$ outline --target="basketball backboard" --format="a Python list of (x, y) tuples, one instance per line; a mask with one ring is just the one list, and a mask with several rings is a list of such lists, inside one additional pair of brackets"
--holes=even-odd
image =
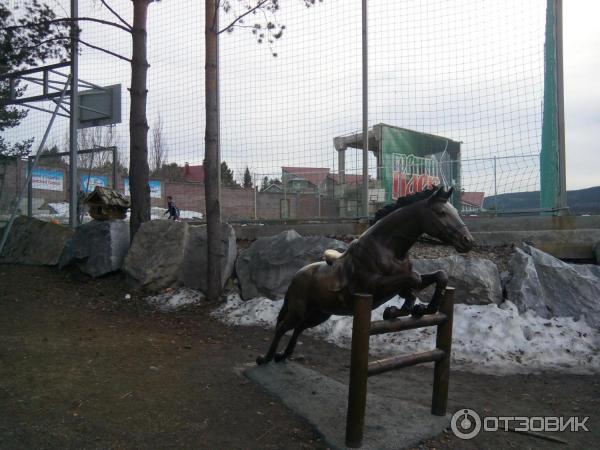
[(116, 124), (121, 122), (121, 84), (117, 84), (100, 88), (96, 88), (78, 92), (79, 102), (79, 119), (78, 128), (84, 128)]

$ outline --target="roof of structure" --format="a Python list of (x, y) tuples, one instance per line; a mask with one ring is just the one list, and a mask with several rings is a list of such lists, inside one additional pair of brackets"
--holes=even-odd
[[(456, 141), (452, 139), (441, 136), (382, 123), (379, 123), (372, 126), (368, 131), (368, 150), (376, 154), (379, 152), (383, 134), (381, 129), (388, 128), (394, 135), (410, 135), (413, 139), (419, 143), (418, 147), (419, 149), (418, 156), (424, 156), (432, 153), (432, 150), (439, 147), (445, 148), (450, 154), (457, 155), (460, 151), (460, 141)], [(334, 137), (334, 146), (337, 151), (343, 151), (349, 148), (363, 149), (363, 132)]]
[(94, 190), (87, 195), (85, 199), (85, 203), (101, 203), (106, 205), (123, 207), (124, 208), (129, 208), (130, 204), (129, 200), (122, 194), (110, 188), (106, 187), (99, 186), (95, 186)]
[(480, 208), (484, 205), (483, 204), (485, 193), (484, 192), (461, 192), (461, 202)]
[(205, 179), (205, 174), (203, 165), (190, 165), (186, 163), (186, 164), (182, 169), (184, 181), (191, 182), (204, 183)]
[[(357, 184), (361, 183), (363, 179), (363, 175), (350, 174), (346, 174), (345, 177), (345, 183), (348, 184)], [(330, 174), (330, 176), (334, 182), (339, 183), (340, 181), (340, 175), (338, 174)]]
[(326, 180), (329, 174), (330, 170), (329, 168), (322, 168), (300, 167), (282, 167), (282, 171), (289, 174), (297, 176), (307, 181), (316, 186), (321, 184), (322, 182)]

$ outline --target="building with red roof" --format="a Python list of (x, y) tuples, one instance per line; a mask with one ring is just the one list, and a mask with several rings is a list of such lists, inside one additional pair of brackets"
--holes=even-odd
[(282, 167), (282, 181), (285, 186), (285, 189), (289, 192), (314, 192), (324, 190), (326, 190), (326, 183), (330, 170), (329, 168), (292, 167)]
[(462, 212), (477, 212), (482, 210), (485, 194), (484, 192), (461, 192), (461, 208)]
[[(329, 196), (333, 197), (337, 192), (336, 185), (340, 186), (340, 178), (339, 174), (331, 173), (329, 168), (297, 167), (282, 167), (282, 190), (292, 193), (315, 193), (319, 192), (322, 196)], [(345, 174), (345, 183), (346, 187), (355, 186), (362, 183), (362, 175), (350, 174)]]
[(186, 162), (182, 170), (183, 174), (183, 178), (185, 182), (196, 183), (204, 183), (205, 179), (205, 174), (203, 165), (190, 165)]

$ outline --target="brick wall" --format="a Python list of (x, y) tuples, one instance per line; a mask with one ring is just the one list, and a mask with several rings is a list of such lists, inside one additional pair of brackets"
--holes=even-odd
[[(319, 201), (315, 194), (296, 194), (284, 196), (284, 193), (259, 192), (249, 189), (222, 188), (222, 196), (221, 203), (223, 220), (253, 220), (255, 216), (255, 202), (257, 219), (281, 219), (281, 202), (286, 198), (289, 204), (289, 218), (303, 218), (308, 219), (318, 217)], [(162, 206), (166, 205), (166, 196), (172, 196), (177, 206), (182, 210), (198, 211), (205, 214), (206, 208), (204, 197), (204, 184), (180, 182), (164, 182), (164, 190), (165, 200)], [(322, 217), (335, 217), (337, 213), (336, 202), (332, 199), (321, 198), (320, 207)]]
[[(3, 214), (12, 212), (12, 205), (20, 193), (26, 180), (27, 172), (26, 173), (27, 161), (10, 161), (0, 165), (0, 175), (3, 179), (0, 183), (0, 210)], [(63, 183), (62, 190), (33, 189), (32, 194), (35, 202), (33, 207), (38, 207), (47, 203), (67, 201), (68, 194), (68, 172), (65, 167), (55, 166), (48, 166), (38, 165), (37, 168), (47, 170), (62, 172), (63, 176)], [(25, 211), (27, 207), (27, 189), (25, 189), (21, 206)]]
[[(296, 219), (311, 219), (319, 216), (319, 200), (315, 194), (288, 194), (268, 192), (263, 193), (248, 189), (222, 188), (222, 214), (223, 220), (254, 220), (256, 211), (257, 220), (276, 220), (282, 218), (282, 201), (287, 200), (289, 207), (289, 218)], [(166, 196), (172, 196), (177, 206), (182, 210), (196, 211), (205, 214), (206, 210), (204, 195), (204, 184), (196, 183), (161, 181), (161, 198), (151, 198), (151, 206), (166, 208)], [(4, 179), (4, 184), (0, 192), (0, 212), (8, 212), (11, 203), (17, 194), (18, 186), (25, 181), (25, 172), (26, 162), (20, 163), (21, 171), (20, 175), (15, 163), (7, 164)], [(62, 202), (68, 200), (68, 168), (38, 166), (42, 169), (61, 170), (64, 174), (62, 191), (56, 191), (37, 189), (33, 190), (34, 199), (38, 199), (34, 205), (52, 202)], [(335, 200), (328, 198), (321, 198), (320, 203), (321, 217), (337, 217), (337, 210)], [(118, 189), (123, 192), (123, 176), (118, 176)], [(101, 173), (107, 175), (112, 179), (112, 174)], [(101, 174), (94, 171), (91, 174)]]

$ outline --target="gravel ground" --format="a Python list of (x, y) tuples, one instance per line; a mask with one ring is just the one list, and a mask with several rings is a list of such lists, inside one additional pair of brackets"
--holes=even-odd
[[(206, 303), (167, 315), (150, 308), (141, 294), (131, 291), (120, 274), (92, 280), (75, 269), (60, 271), (55, 268), (0, 265), (0, 449), (140, 449), (325, 449), (324, 444), (309, 425), (243, 376), (244, 369), (253, 366), (256, 356), (264, 352), (272, 336), (272, 330), (255, 327), (234, 327), (225, 325), (209, 314), (217, 306)], [(470, 408), (486, 416), (587, 416), (589, 432), (552, 433), (567, 444), (545, 441), (538, 437), (511, 432), (486, 432), (469, 441), (460, 440), (449, 431), (421, 445), (419, 449), (591, 449), (600, 447), (600, 382), (597, 376), (579, 376), (556, 373), (502, 376), (475, 374), (453, 370), (450, 379), (449, 412)], [(369, 392), (430, 404), (432, 367), (419, 366), (369, 379)], [(304, 335), (295, 358), (298, 362), (347, 384), (350, 357), (348, 351)], [(337, 411), (342, 422), (346, 411)]]

